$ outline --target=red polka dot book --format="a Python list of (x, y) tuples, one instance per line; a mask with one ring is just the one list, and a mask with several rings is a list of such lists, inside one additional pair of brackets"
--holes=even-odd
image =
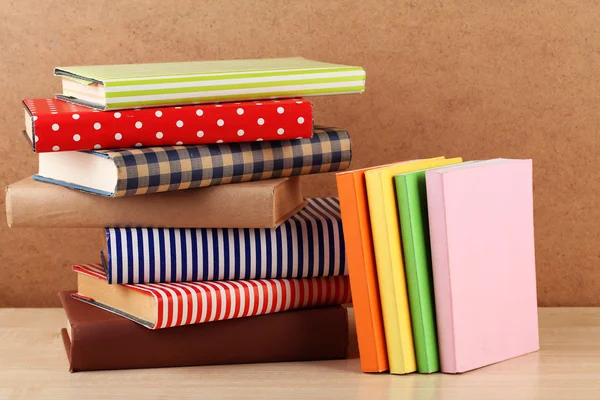
[(303, 99), (289, 99), (254, 101), (174, 107), (132, 109), (100, 112), (94, 109), (55, 99), (27, 99), (23, 101), (25, 114), (26, 133), (36, 153), (83, 150), (205, 144), (279, 140), (286, 140), (311, 137), (313, 132), (313, 122), (312, 103)]

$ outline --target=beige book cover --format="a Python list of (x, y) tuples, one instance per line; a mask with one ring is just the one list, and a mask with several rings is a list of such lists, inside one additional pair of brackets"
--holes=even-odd
[(167, 227), (190, 228), (274, 228), (301, 209), (305, 203), (302, 194), (299, 177), (292, 177), (225, 185), (220, 185), (203, 188), (151, 194), (140, 196), (114, 198), (99, 196), (27, 178), (6, 187), (6, 206), (7, 222), (10, 227), (98, 228), (113, 227)]

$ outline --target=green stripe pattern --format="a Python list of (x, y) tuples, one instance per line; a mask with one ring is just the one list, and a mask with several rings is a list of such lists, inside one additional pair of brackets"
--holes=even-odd
[(65, 79), (76, 78), (90, 79), (102, 82), (105, 88), (106, 109), (117, 109), (169, 105), (210, 103), (224, 101), (252, 100), (337, 94), (362, 93), (365, 88), (365, 70), (359, 67), (330, 64), (298, 58), (285, 59), (241, 60), (232, 61), (159, 64), (134, 65), (79, 67), (59, 67), (54, 74), (69, 74)]

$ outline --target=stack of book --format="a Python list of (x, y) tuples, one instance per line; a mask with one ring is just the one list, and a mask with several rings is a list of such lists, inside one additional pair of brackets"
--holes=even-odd
[(73, 371), (87, 370), (343, 358), (346, 354), (348, 328), (345, 304), (351, 300), (338, 198), (303, 198), (297, 175), (346, 170), (351, 161), (351, 141), (344, 129), (313, 125), (312, 105), (304, 96), (363, 92), (366, 72), (361, 68), (293, 58), (275, 59), (55, 68), (55, 75), (62, 77), (63, 93), (55, 99), (24, 100), (26, 133), (39, 157), (39, 173), (7, 188), (7, 220), (12, 227), (86, 227), (102, 229), (98, 263), (76, 265), (78, 291), (60, 293), (69, 322), (62, 335)]
[(395, 374), (444, 372), (461, 373), (531, 352), (539, 350), (534, 246), (532, 172), (532, 161), (500, 159), (464, 162), (459, 158), (447, 159), (440, 157), (403, 162), (367, 169), (337, 173), (337, 177), (362, 369), (365, 373), (388, 371)]

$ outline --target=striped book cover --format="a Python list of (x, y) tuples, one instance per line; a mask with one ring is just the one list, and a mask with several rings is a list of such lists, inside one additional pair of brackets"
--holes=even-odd
[(56, 67), (54, 74), (63, 78), (63, 93), (57, 98), (101, 109), (120, 109), (233, 101), (355, 93), (363, 93), (365, 86), (365, 72), (363, 68), (296, 58), (206, 61), (193, 62)]
[(187, 189), (225, 184), (345, 170), (349, 167), (352, 154), (350, 136), (346, 130), (315, 125), (312, 138), (281, 141), (260, 141), (241, 143), (216, 144), (192, 146), (154, 147), (136, 149), (104, 150), (84, 152), (55, 152), (39, 154), (39, 173), (32, 178), (37, 180), (61, 185), (106, 196), (117, 197)]
[[(72, 269), (85, 277), (78, 277), (79, 291), (75, 297), (81, 300), (126, 317), (151, 329), (157, 329), (281, 312), (288, 310), (347, 303), (351, 301), (351, 296), (348, 280), (346, 276), (299, 279), (278, 279), (235, 281), (125, 285), (116, 285), (117, 289), (109, 289), (103, 269), (99, 264), (75, 265)], [(139, 316), (145, 314), (135, 306), (143, 303), (148, 314), (145, 319)], [(136, 297), (136, 305), (131, 301)]]
[(307, 206), (278, 227), (271, 229), (188, 229), (162, 228), (106, 228), (106, 250), (108, 256), (107, 279), (110, 284), (135, 283), (212, 281), (281, 278), (298, 278), (347, 275), (343, 231), (338, 198), (314, 198), (308, 200)]

